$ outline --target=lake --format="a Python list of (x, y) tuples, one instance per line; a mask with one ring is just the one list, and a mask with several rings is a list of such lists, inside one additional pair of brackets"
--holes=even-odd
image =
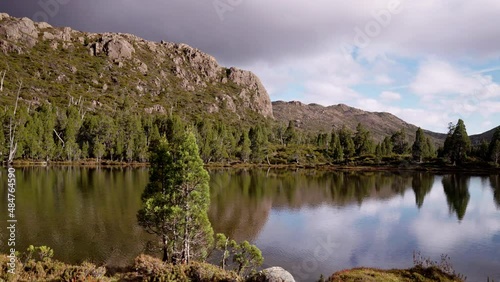
[[(328, 275), (342, 269), (363, 266), (386, 268), (406, 268), (413, 266), (412, 253), (417, 250), (425, 257), (439, 260), (441, 254), (448, 254), (456, 271), (467, 276), (469, 281), (486, 281), (487, 276), (500, 281), (500, 175), (477, 176), (458, 174), (439, 175), (427, 173), (403, 172), (326, 172), (310, 170), (215, 170), (211, 173), (211, 205), (209, 216), (215, 231), (224, 233), (238, 240), (250, 240), (262, 250), (265, 259), (264, 266), (282, 266), (293, 274), (297, 281), (316, 281), (321, 274)], [(31, 244), (53, 247), (57, 259), (71, 263), (79, 263), (86, 260), (99, 264), (118, 266), (130, 264), (135, 257), (144, 250), (150, 237), (136, 224), (136, 213), (140, 206), (140, 196), (148, 180), (147, 168), (129, 169), (47, 168), (17, 168), (16, 214), (18, 221), (17, 250), (24, 250)], [(6, 228), (7, 210), (6, 169), (2, 169), (0, 175), (4, 182), (0, 189), (2, 200), (0, 212), (1, 226), (1, 252), (6, 252)]]

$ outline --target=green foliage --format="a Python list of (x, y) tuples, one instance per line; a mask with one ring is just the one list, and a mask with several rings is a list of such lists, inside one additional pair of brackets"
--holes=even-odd
[(238, 143), (239, 153), (240, 160), (246, 163), (247, 162), (249, 161), (251, 153), (252, 153), (251, 148), (251, 141), (249, 137), (248, 133), (245, 129), (242, 134)]
[(26, 252), (18, 255), (16, 263), (16, 270), (14, 275), (7, 273), (7, 263), (10, 259), (5, 255), (0, 255), (0, 280), (3, 281), (85, 281), (101, 279), (105, 279), (106, 269), (103, 267), (97, 267), (93, 264), (85, 262), (78, 266), (68, 265), (52, 259), (54, 252), (50, 247), (44, 246), (37, 247), (30, 245)]
[(347, 159), (348, 158), (354, 157), (356, 150), (354, 142), (352, 138), (352, 132), (345, 126), (343, 126), (339, 131), (338, 133), (340, 141), (341, 146), (344, 150), (344, 155)]
[(467, 157), (471, 150), (471, 142), (467, 133), (465, 125), (463, 120), (459, 119), (456, 126), (450, 125), (449, 128), (450, 130), (444, 144), (444, 152), (446, 156), (449, 156), (452, 163), (462, 164), (466, 161)]
[(340, 162), (344, 161), (344, 149), (341, 144), (339, 136), (339, 134), (337, 134), (333, 131), (332, 130), (331, 137), (331, 143), (330, 141), (331, 147), (332, 159), (335, 161)]
[[(132, 279), (126, 279), (135, 281), (147, 278), (148, 281), (199, 281), (203, 282), (216, 281), (243, 281), (234, 271), (225, 271), (216, 266), (205, 263), (193, 262), (189, 264), (177, 264), (177, 265), (165, 263), (155, 258), (145, 255), (140, 255), (135, 260), (134, 268), (137, 274), (136, 280)], [(129, 277), (127, 278), (132, 278), (135, 276)]]
[(298, 140), (298, 138), (296, 130), (296, 126), (295, 121), (289, 121), (288, 127), (287, 128), (284, 133), (284, 139), (285, 145), (296, 144), (297, 144)]
[(253, 272), (263, 263), (264, 259), (262, 255), (261, 251), (257, 246), (253, 245), (246, 241), (239, 243), (233, 240), (230, 240), (223, 234), (220, 233), (216, 235), (216, 240), (215, 249), (220, 251), (222, 254), (220, 265), (223, 270), (227, 268), (229, 258), (233, 257), (232, 260), (235, 265), (235, 269), (238, 275), (243, 275), (249, 271)]
[(393, 149), (392, 151), (393, 153), (401, 155), (406, 154), (409, 152), (409, 145), (407, 141), (407, 138), (406, 133), (404, 129), (401, 130), (393, 134), (390, 139), (391, 139)]
[(264, 129), (260, 124), (256, 126), (251, 128), (249, 132), (249, 138), (251, 142), (251, 160), (256, 163), (262, 163), (268, 155), (268, 138), (266, 133)]
[(412, 153), (413, 159), (419, 162), (421, 162), (425, 159), (434, 157), (434, 148), (429, 138), (425, 136), (423, 130), (420, 128), (418, 128), (416, 134), (416, 138), (414, 143), (413, 144), (412, 149)]
[(151, 165), (149, 182), (142, 196), (143, 205), (137, 216), (139, 224), (147, 231), (158, 236), (163, 253), (163, 260), (174, 263), (183, 262), (189, 262), (191, 258), (202, 259), (207, 256), (207, 250), (211, 243), (213, 232), (207, 215), (209, 203), (208, 173), (203, 166), (203, 162), (200, 157), (194, 134), (190, 132), (184, 133), (175, 130), (170, 133), (170, 143), (164, 137), (151, 150), (150, 161)]
[(492, 139), (489, 145), (488, 149), (488, 153), (489, 157), (495, 164), (499, 164), (500, 162), (500, 127), (498, 127), (495, 131)]
[(370, 132), (367, 130), (360, 123), (357, 125), (356, 132), (354, 138), (354, 142), (355, 150), (357, 155), (360, 156), (373, 153), (375, 148), (374, 144), (372, 138), (371, 140)]
[(51, 248), (46, 246), (42, 246), (36, 247), (32, 245), (30, 245), (27, 250), (26, 254), (25, 255), (27, 260), (33, 259), (36, 260), (44, 261), (52, 259), (54, 252)]

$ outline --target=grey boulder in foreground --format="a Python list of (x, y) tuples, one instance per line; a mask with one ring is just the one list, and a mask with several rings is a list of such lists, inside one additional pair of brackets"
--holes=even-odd
[(251, 277), (246, 281), (263, 282), (295, 282), (294, 278), (289, 272), (284, 269), (280, 267), (272, 267), (263, 270), (259, 272)]

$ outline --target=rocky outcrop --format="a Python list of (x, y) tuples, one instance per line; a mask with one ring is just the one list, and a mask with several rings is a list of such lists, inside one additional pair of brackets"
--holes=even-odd
[(0, 26), (0, 35), (4, 35), (7, 40), (16, 42), (20, 41), (26, 44), (30, 47), (32, 47), (37, 43), (38, 35), (38, 30), (33, 21), (28, 18), (23, 18), (19, 20), (11, 20), (3, 14), (3, 18), (5, 19), (6, 23)]
[(272, 106), (269, 96), (265, 88), (262, 84), (260, 80), (256, 75), (249, 71), (241, 70), (233, 67), (228, 70), (229, 74), (228, 76), (229, 80), (240, 86), (244, 85), (248, 87), (240, 92), (239, 96), (243, 101), (245, 106), (251, 108), (256, 111), (260, 111), (260, 113), (266, 117), (273, 117), (273, 113)]
[(104, 44), (103, 49), (103, 50), (111, 60), (116, 61), (120, 61), (124, 60), (131, 59), (135, 50), (133, 46), (127, 41), (123, 39), (119, 38), (114, 38)]
[[(272, 106), (268, 93), (257, 76), (250, 72), (234, 68), (228, 69), (219, 65), (215, 58), (197, 49), (184, 44), (164, 42), (151, 42), (130, 34), (118, 33), (89, 33), (74, 30), (68, 27), (61, 28), (52, 26), (46, 23), (36, 23), (27, 18), (19, 19), (0, 13), (0, 52), (7, 56), (10, 52), (24, 53), (37, 46), (41, 42), (48, 45), (56, 54), (61, 48), (73, 52), (80, 52), (74, 56), (82, 57), (90, 55), (99, 59), (107, 58), (103, 69), (97, 70), (98, 78), (94, 76), (87, 80), (78, 82), (78, 87), (82, 87), (81, 91), (89, 92), (94, 87), (97, 92), (134, 94), (141, 96), (148, 94), (152, 97), (158, 97), (163, 93), (169, 92), (178, 95), (193, 95), (199, 100), (197, 106), (204, 107), (204, 112), (217, 114), (228, 111), (234, 114), (238, 119), (243, 118), (247, 110), (258, 113), (267, 118), (273, 118)], [(67, 67), (57, 68), (45, 77), (54, 75), (53, 82), (66, 83), (70, 73), (63, 73), (68, 69), (73, 75), (88, 72), (82, 65)], [(161, 113), (156, 106), (171, 108), (170, 101), (162, 105), (155, 102), (143, 107), (147, 112)], [(126, 90), (121, 84), (121, 77), (128, 83)], [(120, 74), (112, 73), (118, 70)], [(85, 55), (81, 50), (86, 50)], [(82, 88), (87, 84), (87, 89)]]
[(16, 45), (17, 41), (30, 48), (34, 46), (38, 41), (38, 30), (33, 21), (28, 18), (16, 19), (11, 18), (6, 14), (4, 13), (0, 15), (0, 20), (3, 22), (0, 26), (0, 48), (4, 53), (9, 52), (13, 52), (22, 53), (22, 49)]
[(249, 279), (246, 281), (259, 282), (295, 282), (294, 278), (289, 272), (284, 269), (280, 267), (272, 267), (263, 270), (259, 272), (253, 276)]

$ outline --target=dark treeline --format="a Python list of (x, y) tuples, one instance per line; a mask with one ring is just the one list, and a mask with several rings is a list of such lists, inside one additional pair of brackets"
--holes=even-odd
[(130, 106), (125, 103), (112, 114), (101, 112), (85, 112), (77, 106), (71, 105), (65, 109), (58, 108), (46, 103), (37, 107), (21, 104), (17, 107), (5, 107), (0, 114), (0, 120), (3, 125), (3, 131), (0, 135), (0, 157), (7, 162), (10, 153), (15, 148), (11, 159), (54, 161), (76, 161), (90, 159), (123, 162), (147, 162), (149, 145), (163, 135), (172, 141), (189, 127), (195, 132), (201, 156), (205, 163), (229, 163), (234, 162), (276, 164), (303, 164), (326, 163), (351, 164), (375, 164), (405, 159), (420, 162), (439, 160), (458, 165), (468, 162), (491, 162), (498, 165), (500, 158), (500, 129), (496, 131), (490, 143), (486, 141), (476, 146), (472, 146), (463, 121), (459, 120), (456, 125), (450, 123), (448, 136), (443, 146), (436, 149), (435, 144), (421, 129), (417, 130), (415, 140), (410, 140), (404, 130), (396, 132), (377, 143), (366, 128), (359, 124), (354, 132), (344, 126), (329, 133), (321, 132), (316, 134), (308, 133), (297, 127), (294, 121), (290, 121), (288, 125), (268, 122), (260, 122), (251, 126), (247, 126), (209, 119), (187, 120), (176, 114), (166, 115), (142, 114), (132, 111)]

